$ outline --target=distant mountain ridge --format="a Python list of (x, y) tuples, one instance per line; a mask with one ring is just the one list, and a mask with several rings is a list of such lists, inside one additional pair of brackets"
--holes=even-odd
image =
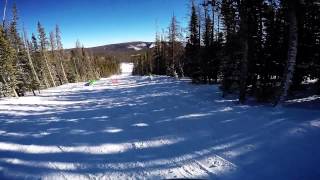
[(97, 55), (102, 55), (115, 56), (124, 61), (129, 60), (130, 56), (133, 55), (143, 53), (155, 47), (153, 42), (135, 41), (136, 42), (129, 42), (114, 44), (105, 45), (101, 46), (86, 48), (90, 53)]

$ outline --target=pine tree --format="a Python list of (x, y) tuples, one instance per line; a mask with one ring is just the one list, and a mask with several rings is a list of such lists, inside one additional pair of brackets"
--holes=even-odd
[(161, 56), (160, 65), (160, 75), (166, 75), (166, 65), (168, 60), (167, 55), (167, 42), (165, 40), (164, 36), (164, 32), (162, 32), (162, 35), (160, 37), (160, 58)]
[(43, 85), (46, 87), (44, 88), (49, 88), (50, 86), (47, 78), (46, 67), (41, 55), (40, 48), (38, 44), (38, 41), (35, 35), (33, 34), (32, 34), (30, 46), (31, 54), (31, 58), (32, 56), (34, 66), (39, 78), (41, 85), (39, 86)]
[(199, 19), (194, 1), (192, 1), (191, 14), (188, 31), (189, 30), (188, 35), (189, 33), (187, 43), (185, 49), (185, 55), (186, 59), (185, 68), (185, 72), (187, 76), (193, 76), (198, 72), (200, 71), (199, 52), (200, 43), (199, 28)]
[(63, 78), (65, 83), (68, 83), (68, 81), (64, 65), (64, 60), (63, 62), (64, 56), (64, 52), (60, 33), (61, 35), (60, 29), (58, 25), (56, 25), (55, 33), (56, 37), (56, 44), (57, 50), (60, 67), (62, 71)]
[(74, 68), (72, 68), (74, 72), (75, 75), (74, 80), (76, 82), (82, 81), (80, 79), (80, 75), (78, 71), (78, 63), (77, 50), (71, 50), (71, 51), (70, 55), (71, 54), (70, 58), (72, 62), (72, 67)]
[(37, 86), (34, 81), (34, 75), (28, 59), (28, 53), (24, 45), (23, 38), (21, 38), (19, 33), (18, 32), (18, 11), (16, 6), (14, 3), (12, 12), (13, 16), (13, 17), (10, 23), (8, 34), (10, 41), (11, 45), (14, 49), (15, 57), (15, 62), (17, 71), (16, 73), (18, 95), (22, 96), (24, 95), (26, 91), (30, 91), (31, 90), (33, 91), (37, 89), (36, 86)]
[(34, 91), (34, 90), (38, 90), (40, 94), (40, 90), (41, 82), (35, 68), (31, 55), (30, 50), (30, 46), (28, 41), (27, 42), (27, 38), (28, 40), (26, 30), (24, 28), (23, 33), (23, 41), (24, 47), (27, 53), (28, 62), (29, 66), (31, 69), (32, 76), (31, 89), (34, 95), (36, 95)]
[(160, 73), (160, 63), (162, 59), (161, 52), (161, 44), (160, 37), (158, 32), (156, 32), (155, 45), (153, 55), (153, 68), (152, 73), (155, 74), (159, 75)]
[(46, 33), (44, 29), (40, 23), (39, 21), (38, 23), (38, 31), (39, 35), (40, 49), (41, 55), (45, 62), (46, 68), (47, 71), (51, 82), (54, 87), (56, 86), (56, 83), (52, 72), (51, 65), (49, 62), (47, 53), (48, 41), (46, 35)]
[(210, 70), (212, 70), (212, 68), (210, 66), (214, 65), (211, 63), (212, 59), (212, 38), (211, 40), (213, 32), (212, 31), (212, 21), (209, 15), (208, 5), (206, 1), (202, 4), (204, 8), (204, 15), (205, 21), (203, 33), (203, 38), (202, 36), (204, 46), (202, 50), (201, 57), (201, 67), (200, 65), (201, 71), (201, 78), (204, 83), (208, 83), (211, 79), (210, 74)]
[(287, 97), (289, 88), (290, 88), (291, 83), (294, 72), (296, 61), (297, 54), (298, 40), (298, 23), (297, 16), (298, 0), (289, 0), (291, 1), (287, 1), (288, 5), (288, 15), (290, 27), (289, 30), (289, 40), (288, 57), (287, 64), (285, 69), (285, 73), (283, 77), (282, 91), (281, 95), (276, 103), (283, 103)]
[(237, 0), (240, 16), (240, 38), (242, 43), (242, 47), (241, 52), (242, 50), (241, 58), (240, 71), (240, 78), (239, 97), (239, 101), (240, 103), (244, 103), (246, 99), (247, 84), (248, 72), (248, 0)]
[(240, 62), (239, 57), (239, 48), (241, 47), (239, 39), (237, 33), (239, 30), (239, 23), (237, 22), (238, 16), (238, 12), (236, 7), (236, 3), (232, 0), (222, 0), (221, 9), (222, 17), (225, 29), (224, 30), (225, 41), (223, 49), (223, 56), (221, 61), (222, 81), (222, 85), (223, 97), (227, 96), (226, 95), (235, 91), (235, 89), (238, 89), (239, 83), (240, 68), (239, 67)]
[(168, 75), (175, 77), (182, 76), (184, 76), (184, 72), (182, 68), (183, 67), (182, 56), (183, 54), (182, 37), (181, 29), (175, 15), (173, 15), (168, 30), (168, 44), (169, 60), (167, 63), (167, 69)]
[(10, 46), (10, 43), (5, 34), (3, 29), (1, 25), (0, 28), (0, 62), (1, 90), (3, 96), (8, 96), (15, 95), (13, 96), (18, 97), (16, 90), (17, 86), (16, 73), (17, 72), (15, 64), (15, 59), (14, 55), (15, 55), (14, 49)]
[(77, 81), (85, 81), (98, 78), (98, 74), (96, 70), (96, 67), (94, 67), (92, 62), (94, 58), (93, 59), (86, 50), (81, 44), (78, 40), (76, 43), (76, 47), (75, 49), (71, 51), (71, 59), (76, 76)]
[(65, 84), (64, 83), (63, 76), (63, 72), (60, 65), (59, 60), (57, 53), (56, 36), (54, 31), (51, 31), (49, 37), (49, 45), (51, 53), (49, 54), (52, 56), (49, 56), (51, 60), (52, 68), (52, 72), (55, 78), (56, 77), (57, 77), (60, 84), (61, 85)]

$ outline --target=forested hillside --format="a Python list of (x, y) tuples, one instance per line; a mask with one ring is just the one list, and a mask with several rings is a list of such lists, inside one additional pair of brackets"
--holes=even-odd
[(76, 42), (76, 47), (70, 51), (65, 51), (62, 44), (60, 28), (57, 24), (56, 28), (48, 33), (39, 21), (37, 25), (38, 33), (32, 34), (30, 39), (25, 29), (19, 29), (19, 17), (17, 7), (14, 5), (12, 9), (12, 17), (7, 19), (5, 15), (1, 26), (0, 27), (0, 97), (15, 96), (24, 96), (27, 91), (32, 91), (35, 96), (42, 89), (58, 86), (67, 83), (98, 79), (101, 77), (106, 77), (120, 72), (119, 61), (110, 56), (98, 56), (90, 53), (82, 46), (80, 42)]
[(148, 51), (154, 47), (154, 43), (152, 42), (145, 42), (140, 41), (136, 42), (129, 42), (114, 44), (109, 44), (107, 45), (94, 47), (86, 48), (86, 50), (96, 55), (103, 56), (111, 56), (117, 59), (122, 62), (130, 62), (132, 59), (132, 55), (143, 54)]

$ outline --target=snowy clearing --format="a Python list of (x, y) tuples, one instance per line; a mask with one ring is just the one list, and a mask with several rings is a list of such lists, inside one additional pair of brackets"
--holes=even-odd
[(236, 105), (233, 99), (222, 99), (220, 91), (217, 86), (194, 86), (186, 80), (177, 80), (165, 77), (138, 77), (130, 76), (132, 65), (122, 64), (123, 74), (100, 80), (93, 86), (85, 86), (84, 83), (69, 84), (43, 91), (41, 95), (36, 97), (10, 98), (0, 100), (0, 179), (138, 179), (190, 178), (223, 179), (318, 179), (320, 175), (318, 164), (320, 160), (320, 111), (288, 107), (276, 108), (255, 105), (249, 106)]

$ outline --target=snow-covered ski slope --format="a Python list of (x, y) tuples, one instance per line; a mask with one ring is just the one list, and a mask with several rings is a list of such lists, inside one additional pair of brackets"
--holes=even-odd
[(124, 74), (100, 80), (93, 86), (84, 86), (85, 83), (69, 84), (43, 91), (40, 96), (5, 99), (0, 99), (0, 179), (154, 179), (177, 178), (232, 179), (309, 179), (320, 179), (320, 158), (320, 111), (285, 107), (279, 108), (252, 105), (248, 106), (236, 105), (232, 99), (223, 99), (217, 86), (195, 86), (184, 80), (177, 80), (165, 77), (138, 77), (130, 76), (131, 65), (123, 64)]

